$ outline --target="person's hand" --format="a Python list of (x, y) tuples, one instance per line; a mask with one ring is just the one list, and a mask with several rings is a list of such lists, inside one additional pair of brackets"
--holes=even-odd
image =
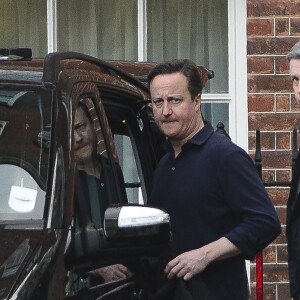
[(209, 263), (207, 259), (206, 253), (202, 247), (198, 249), (192, 250), (181, 254), (172, 260), (168, 263), (165, 269), (165, 274), (169, 280), (174, 277), (183, 278), (184, 280), (188, 280), (205, 269)]
[(105, 267), (99, 268), (89, 272), (87, 274), (95, 278), (100, 277), (106, 282), (114, 281), (119, 280), (125, 279), (133, 275), (131, 271), (125, 266), (121, 264), (114, 264), (116, 265), (112, 265)]
[(219, 239), (204, 246), (200, 248), (183, 253), (178, 256), (168, 263), (165, 269), (166, 276), (170, 279), (176, 276), (185, 280), (189, 280), (190, 279), (197, 274), (203, 271), (211, 262), (226, 259), (240, 254), (241, 250), (225, 237)]

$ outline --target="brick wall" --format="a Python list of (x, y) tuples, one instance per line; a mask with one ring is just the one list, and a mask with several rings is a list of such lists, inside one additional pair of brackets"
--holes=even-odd
[[(291, 162), (292, 132), (294, 128), (300, 129), (300, 109), (297, 105), (292, 93), (292, 84), (288, 74), (288, 65), (285, 56), (296, 42), (300, 40), (300, 0), (247, 0), (248, 62), (248, 99), (249, 121), (249, 152), (253, 157), (255, 148), (255, 130), (259, 128), (261, 132), (263, 175), (263, 181), (289, 181), (291, 177)], [(271, 187), (267, 189), (277, 211), (282, 224), (282, 234), (268, 247), (263, 251), (264, 267), (264, 299), (277, 300), (290, 300), (289, 292), (287, 262), (287, 252), (285, 231), (286, 217), (286, 205), (289, 192), (289, 187)], [(251, 264), (251, 286), (252, 294), (251, 299), (256, 299), (255, 263), (254, 260)]]

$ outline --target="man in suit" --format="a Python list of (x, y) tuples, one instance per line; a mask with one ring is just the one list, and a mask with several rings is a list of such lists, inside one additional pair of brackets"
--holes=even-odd
[[(291, 189), (287, 205), (287, 225), (288, 257), (288, 262), (290, 282), (290, 290), (293, 300), (300, 300), (300, 198), (299, 194), (300, 188), (300, 155), (298, 154), (294, 171), (293, 172)], [(300, 104), (300, 87), (299, 83), (300, 73), (300, 42), (297, 42), (292, 48), (287, 57), (289, 64), (289, 71), (293, 84), (293, 89), (297, 103)]]

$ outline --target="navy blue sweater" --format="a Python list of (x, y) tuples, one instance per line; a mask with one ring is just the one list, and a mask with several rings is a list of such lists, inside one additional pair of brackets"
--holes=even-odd
[(201, 275), (216, 299), (248, 299), (247, 277), (245, 267), (245, 259), (253, 259), (257, 253), (265, 247), (277, 237), (281, 231), (280, 223), (273, 205), (267, 194), (251, 159), (245, 151), (220, 134), (214, 132), (210, 123), (206, 123), (204, 127), (191, 139), (183, 145), (181, 153), (175, 158), (173, 149), (168, 140), (166, 144), (167, 153), (161, 160), (155, 173), (150, 204), (164, 209), (170, 214), (173, 237), (173, 246), (175, 255), (201, 247), (222, 237), (226, 237), (241, 250), (243, 254), (229, 259), (212, 263)]

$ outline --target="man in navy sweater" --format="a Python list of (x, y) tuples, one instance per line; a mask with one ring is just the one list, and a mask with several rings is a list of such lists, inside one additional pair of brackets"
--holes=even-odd
[(251, 159), (246, 152), (219, 133), (215, 133), (210, 123), (203, 120), (201, 112), (201, 97), (202, 87), (201, 78), (194, 63), (188, 60), (175, 60), (157, 65), (148, 75), (155, 120), (163, 133), (168, 137), (165, 144), (166, 154), (161, 160), (155, 172), (150, 204), (163, 208), (170, 214), (173, 237), (174, 258), (166, 265), (165, 274), (170, 279), (176, 277), (181, 278), (185, 281), (194, 299), (201, 299), (202, 292), (198, 286), (206, 286), (211, 299), (234, 299), (239, 300), (248, 299), (247, 275), (245, 265), (245, 259), (253, 259), (256, 254), (276, 238), (281, 233), (281, 226), (274, 208), (259, 177)]

